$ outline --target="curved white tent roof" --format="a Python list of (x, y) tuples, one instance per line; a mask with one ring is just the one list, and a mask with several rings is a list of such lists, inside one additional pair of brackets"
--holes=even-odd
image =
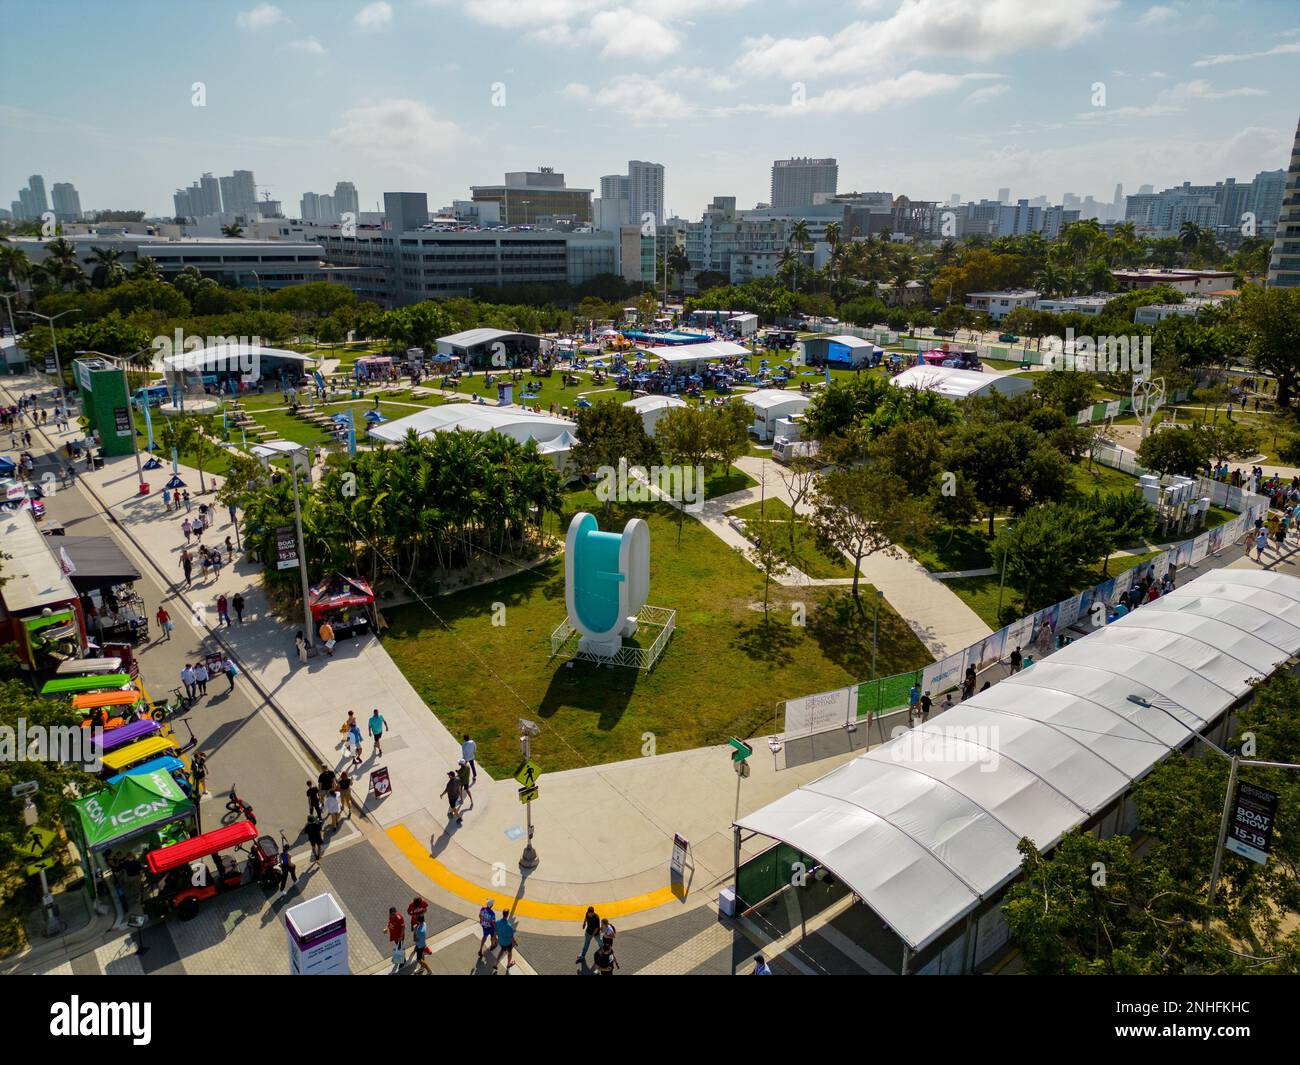
[(811, 397), (798, 391), (775, 389), (759, 389), (754, 391), (741, 394), (739, 398), (757, 411), (765, 411), (785, 406), (804, 408), (811, 404)]
[(935, 392), (944, 397), (955, 400), (963, 400), (973, 395), (985, 395), (991, 392), (999, 392), (1006, 395), (1016, 395), (1032, 390), (1032, 381), (1022, 377), (931, 365), (920, 365), (911, 367), (890, 379), (890, 383), (899, 388), (913, 388)]
[(675, 407), (683, 407), (688, 406), (686, 401), (677, 396), (658, 394), (651, 394), (622, 402), (624, 406), (630, 408), (643, 415), (653, 411)]
[(421, 411), (371, 428), (368, 435), (384, 442), (400, 443), (413, 428), (420, 437), (436, 432), (459, 430), (476, 431), (496, 431), (522, 442), (533, 439), (541, 444), (552, 441), (566, 433), (571, 436), (576, 430), (576, 423), (569, 420), (531, 412), (519, 407), (505, 407), (467, 402), (453, 402)]
[(209, 345), (199, 349), (180, 352), (161, 358), (163, 368), (167, 371), (201, 371), (217, 369), (236, 369), (264, 357), (306, 363), (316, 362), (315, 357), (289, 350), (235, 341)]
[(1016, 842), (1024, 835), (1044, 849), (1119, 798), (1131, 784), (1197, 731), (1213, 722), (1257, 680), (1300, 650), (1300, 579), (1261, 571), (1223, 569), (1206, 574), (967, 700), (937, 719), (864, 755), (736, 822), (740, 827), (786, 842), (830, 868), (914, 950), (920, 950), (1012, 880), (1021, 868)]

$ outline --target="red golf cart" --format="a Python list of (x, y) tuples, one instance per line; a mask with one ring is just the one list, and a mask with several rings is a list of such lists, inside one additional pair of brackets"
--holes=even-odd
[[(149, 852), (145, 859), (152, 876), (162, 878), (159, 893), (167, 908), (183, 921), (197, 916), (201, 902), (250, 883), (257, 883), (268, 889), (278, 886), (279, 845), (269, 836), (259, 836), (255, 825), (245, 819), (193, 838)], [(248, 858), (241, 868), (239, 857), (223, 857), (223, 853), (233, 850)]]

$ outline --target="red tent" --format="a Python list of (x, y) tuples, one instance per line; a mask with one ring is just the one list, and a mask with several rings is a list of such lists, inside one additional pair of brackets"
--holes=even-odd
[(330, 613), (342, 610), (370, 615), (373, 611), (375, 599), (370, 585), (364, 580), (335, 573), (309, 590), (309, 600), (314, 620), (321, 620)]

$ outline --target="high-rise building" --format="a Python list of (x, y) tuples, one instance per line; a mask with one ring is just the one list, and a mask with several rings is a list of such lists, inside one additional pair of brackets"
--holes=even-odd
[(82, 214), (79, 195), (75, 187), (70, 183), (55, 183), (52, 187), (53, 208), (57, 220), (61, 222), (73, 222), (81, 220)]
[(175, 217), (184, 219), (198, 216), (195, 211), (189, 189), (182, 188), (175, 191), (173, 198)]
[(31, 194), (34, 217), (39, 217), (49, 209), (44, 178), (40, 175), (31, 175), (28, 186)]
[(1258, 173), (1249, 186), (1250, 193), (1242, 207), (1253, 213), (1257, 228), (1269, 229), (1278, 223), (1287, 183), (1287, 170), (1278, 169), (1273, 171), (1263, 171)]
[(833, 194), (837, 193), (838, 166), (836, 158), (820, 158), (798, 157), (774, 161), (771, 171), (771, 184), (770, 207), (776, 210), (788, 210), (810, 206), (815, 203), (817, 194)]
[(202, 193), (202, 200), (205, 215), (216, 215), (222, 213), (222, 199), (219, 182), (211, 173), (204, 173), (201, 177), (199, 182)]
[(360, 211), (359, 202), (359, 195), (354, 184), (349, 181), (341, 181), (336, 183), (333, 198), (333, 206), (337, 216), (341, 218), (346, 213), (352, 213), (354, 217), (359, 215)]
[(321, 194), (318, 198), (318, 217), (320, 221), (332, 223), (338, 220), (338, 215), (337, 206), (334, 197), (329, 194)]
[(998, 189), (997, 197), (998, 203), (1005, 205), (1010, 203), (1010, 187), (1003, 187)]
[(643, 225), (648, 215), (656, 228), (664, 224), (664, 165), (638, 160), (631, 160), (628, 164), (628, 182), (631, 220), (632, 224)]
[(303, 222), (320, 220), (319, 207), (319, 195), (312, 192), (305, 192), (301, 198), (300, 203), (300, 214)]
[(20, 220), (24, 217), (24, 207), (21, 199), (11, 201), (11, 215), (14, 220)]
[(1267, 281), (1270, 286), (1294, 287), (1300, 285), (1300, 122), (1298, 122), (1289, 168), (1279, 214)]
[(25, 187), (19, 190), (20, 217), (24, 219), (32, 219), (40, 216), (35, 210), (32, 195), (30, 188)]
[(1144, 184), (1139, 187), (1138, 194), (1141, 195), (1149, 195), (1154, 193), (1154, 186), (1151, 184)]

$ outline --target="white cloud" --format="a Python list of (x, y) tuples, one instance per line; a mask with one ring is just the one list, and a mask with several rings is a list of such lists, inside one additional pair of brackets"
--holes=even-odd
[(272, 4), (262, 3), (248, 11), (238, 13), (236, 21), (239, 28), (247, 30), (261, 30), (289, 21), (279, 8)]
[(704, 112), (678, 94), (666, 88), (657, 80), (638, 74), (616, 76), (607, 84), (595, 89), (581, 83), (570, 83), (562, 92), (566, 98), (592, 107), (617, 111), (642, 124), (661, 124), (669, 120), (694, 117)]
[(601, 57), (606, 58), (647, 59), (654, 60), (664, 58), (676, 52), (681, 45), (681, 36), (663, 22), (651, 16), (623, 9), (598, 13), (592, 18), (588, 32), (593, 40), (601, 45)]
[(871, 113), (942, 93), (954, 91), (973, 81), (999, 77), (993, 74), (969, 74), (959, 75), (911, 70), (897, 77), (879, 79), (864, 83), (830, 89), (818, 96), (808, 98), (805, 102), (772, 109), (773, 113), (794, 116), (804, 113), (830, 114), (845, 113)]
[(377, 0), (360, 9), (354, 17), (354, 22), (359, 29), (366, 32), (386, 28), (392, 23), (393, 7), (384, 0)]
[(977, 89), (967, 96), (963, 104), (970, 105), (979, 104), (1004, 94), (1009, 91), (1010, 86), (1005, 83), (998, 83)]
[(323, 56), (327, 54), (327, 49), (316, 37), (312, 36), (304, 39), (289, 41), (288, 47), (294, 50), (313, 55)]
[(1159, 117), (1183, 112), (1187, 105), (1200, 101), (1209, 101), (1232, 98), (1261, 96), (1268, 95), (1267, 90), (1250, 87), (1241, 87), (1224, 90), (1217, 90), (1205, 80), (1194, 80), (1177, 84), (1169, 89), (1162, 90), (1151, 104), (1135, 106), (1095, 108), (1077, 115), (1078, 119), (1086, 123), (1110, 122), (1125, 119)]
[(361, 104), (344, 111), (342, 127), (331, 130), (330, 139), (341, 149), (359, 154), (381, 164), (408, 171), (419, 171), (422, 165), (427, 165), (443, 150), (459, 143), (463, 137), (461, 129), (453, 122), (437, 118), (429, 107), (421, 101), (401, 98), (390, 98)]
[(1155, 5), (1147, 10), (1139, 19), (1139, 25), (1159, 25), (1170, 21), (1177, 17), (1179, 13), (1174, 7), (1167, 5)]
[(1193, 62), (1193, 66), (1201, 67), (1240, 62), (1284, 54), (1293, 54), (1300, 53), (1300, 42), (1277, 45), (1267, 50), (1249, 53), (1221, 54), (1202, 56)]
[(736, 80), (711, 68), (687, 67), (680, 66), (662, 72), (657, 77), (670, 84), (678, 83), (698, 86), (711, 91), (724, 92), (736, 89), (740, 85)]
[(1189, 102), (1197, 100), (1214, 100), (1238, 97), (1269, 95), (1266, 90), (1249, 87), (1242, 87), (1225, 90), (1216, 90), (1205, 80), (1194, 80), (1189, 82), (1179, 83), (1170, 89), (1162, 91), (1157, 98), (1160, 101), (1170, 103)]
[(880, 21), (852, 23), (831, 37), (821, 35), (799, 38), (750, 37), (741, 44), (746, 53), (735, 66), (747, 75), (793, 77), (851, 74), (901, 57), (932, 56), (979, 61), (1022, 51), (1071, 46), (1098, 31), (1105, 14), (1117, 6), (1116, 0), (986, 0), (976, 5), (967, 0), (905, 0), (893, 15)]

